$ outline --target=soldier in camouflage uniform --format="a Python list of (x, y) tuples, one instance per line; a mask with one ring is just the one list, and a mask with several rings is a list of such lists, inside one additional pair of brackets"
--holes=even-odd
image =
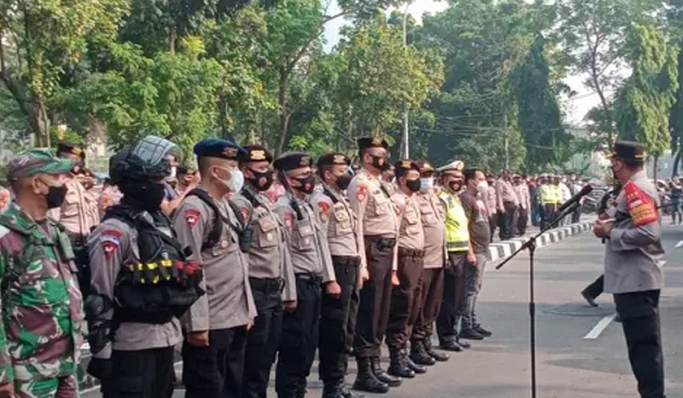
[(2, 326), (0, 330), (0, 396), (27, 398), (59, 397), (64, 398), (78, 397), (77, 380), (78, 348), (81, 344), (84, 331), (82, 297), (77, 285), (73, 251), (68, 237), (60, 225), (47, 218), (47, 210), (60, 207), (66, 195), (65, 176), (74, 166), (74, 161), (58, 158), (48, 149), (33, 149), (19, 153), (8, 164), (8, 176), (17, 200), (0, 218), (0, 276), (2, 280)]

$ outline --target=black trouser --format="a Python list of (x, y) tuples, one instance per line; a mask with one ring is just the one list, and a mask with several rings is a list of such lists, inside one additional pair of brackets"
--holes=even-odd
[(380, 346), (385, 334), (388, 321), (392, 290), (391, 281), (393, 258), (395, 239), (391, 239), (371, 236), (365, 236), (366, 259), (370, 279), (365, 282), (360, 293), (360, 300), (354, 344), (354, 353), (359, 358), (380, 357)]
[(557, 204), (545, 204), (543, 206), (542, 221), (541, 228), (545, 229), (550, 226), (550, 223), (554, 220), (557, 215)]
[(520, 207), (518, 210), (518, 214), (516, 226), (516, 231), (518, 235), (525, 235), (528, 223), (528, 216), (529, 214), (528, 209), (524, 209)]
[(174, 347), (161, 348), (136, 351), (122, 351), (114, 350), (111, 357), (112, 365), (112, 376), (102, 380), (103, 398), (169, 398), (173, 396), (174, 358)]
[(344, 379), (348, 365), (348, 356), (351, 350), (355, 331), (359, 300), (359, 291), (358, 287), (360, 258), (350, 257), (332, 256), (336, 280), (341, 288), (341, 294), (339, 298), (333, 298), (324, 293), (322, 295), (319, 350), (319, 375), (325, 385), (335, 385)]
[(599, 276), (596, 280), (587, 286), (584, 290), (592, 299), (596, 299), (603, 293), (604, 289), (604, 274)]
[(571, 218), (571, 223), (577, 223), (580, 221), (581, 211), (581, 206), (580, 206), (572, 213)]
[(252, 327), (247, 336), (244, 377), (244, 398), (266, 398), (271, 369), (276, 357), (282, 331), (283, 305), (281, 296), (282, 286), (282, 279), (261, 279), (249, 278), (252, 292), (258, 314)]
[(449, 252), (449, 263), (444, 272), (444, 279), (443, 300), (437, 320), (437, 332), (441, 343), (453, 338), (457, 338), (460, 321), (464, 312), (465, 301), (464, 298), (464, 265), (467, 260), (467, 251), (461, 252)]
[(495, 234), (496, 227), (497, 227), (499, 222), (498, 213), (493, 213), (493, 214), (489, 216), (489, 221), (491, 237), (491, 243), (493, 240), (493, 238)]
[(628, 353), (631, 366), (638, 383), (638, 388), (641, 398), (664, 398), (664, 362), (662, 350), (661, 331), (658, 304), (659, 304), (660, 290), (650, 290), (641, 292), (614, 294), (614, 299), (621, 321), (628, 349)]
[(407, 348), (407, 343), (412, 333), (412, 329), (419, 314), (420, 308), (420, 287), (423, 268), (424, 250), (418, 250), (399, 248), (398, 255), (398, 268), (397, 275), (400, 283), (399, 286), (392, 288), (392, 293), (388, 324), (386, 335), (386, 343), (390, 350), (401, 350)]
[(321, 284), (322, 280), (319, 276), (310, 274), (296, 274), (297, 304), (296, 310), (284, 313), (282, 333), (279, 347), (278, 360), (276, 368), (276, 391), (279, 398), (287, 398), (304, 397), (307, 384), (306, 379), (309, 375), (315, 356), (318, 344), (318, 340), (321, 300)]
[(504, 202), (504, 212), (499, 214), (499, 236), (501, 240), (510, 240), (513, 236), (514, 228), (516, 227), (517, 219), (517, 207), (514, 203), (510, 202)]
[(183, 382), (186, 391), (185, 398), (239, 398), (242, 394), (244, 375), (244, 361), (247, 331), (246, 325), (233, 328), (209, 331), (209, 346), (201, 347), (189, 344), (185, 338), (182, 349), (183, 365)]
[(443, 297), (444, 279), (444, 268), (429, 268), (423, 270), (422, 281), (421, 286), (419, 290), (421, 303), (420, 313), (415, 322), (412, 332), (411, 341), (420, 341), (431, 337), (433, 333), (433, 324), (436, 320), (440, 309)]

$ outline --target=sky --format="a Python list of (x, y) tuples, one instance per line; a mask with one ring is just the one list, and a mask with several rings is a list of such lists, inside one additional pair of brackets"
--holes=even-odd
[[(566, 122), (575, 125), (583, 125), (582, 121), (585, 115), (590, 109), (599, 104), (599, 99), (597, 95), (590, 90), (586, 89), (582, 83), (586, 76), (579, 75), (571, 75), (564, 81), (576, 94), (572, 99), (563, 98), (561, 102), (566, 114)], [(423, 13), (435, 13), (443, 10), (447, 8), (447, 3), (444, 1), (428, 0), (415, 0), (410, 6), (408, 11), (420, 24)], [(340, 19), (329, 23), (325, 31), (326, 49), (330, 49), (339, 41), (339, 31), (342, 26), (349, 22)], [(321, 0), (328, 4), (328, 15), (339, 11), (335, 0)]]

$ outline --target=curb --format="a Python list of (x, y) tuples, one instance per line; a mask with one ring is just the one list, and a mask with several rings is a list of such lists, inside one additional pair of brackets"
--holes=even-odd
[[(536, 239), (537, 247), (543, 247), (558, 242), (567, 238), (581, 233), (590, 230), (592, 222), (585, 221), (565, 226), (556, 228), (545, 233)], [(491, 244), (487, 256), (488, 261), (493, 261), (505, 259), (521, 247), (528, 239), (528, 237), (521, 237), (506, 241)]]

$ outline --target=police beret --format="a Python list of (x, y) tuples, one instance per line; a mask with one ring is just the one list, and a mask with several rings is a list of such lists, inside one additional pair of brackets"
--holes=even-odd
[(412, 160), (408, 159), (399, 161), (394, 164), (396, 176), (402, 176), (408, 173), (408, 171), (413, 170), (420, 172), (420, 168), (418, 164)]
[(312, 166), (312, 160), (311, 156), (305, 153), (301, 152), (287, 152), (275, 159), (274, 164), (275, 169), (282, 171), (288, 171), (304, 167), (308, 167)]
[(317, 164), (317, 168), (319, 169), (325, 166), (340, 165), (348, 166), (351, 164), (351, 160), (345, 155), (340, 153), (328, 153), (319, 157)]
[(255, 145), (250, 145), (244, 146), (246, 153), (241, 159), (242, 162), (255, 162), (266, 161), (270, 164), (273, 160), (273, 157), (269, 151), (263, 146), (254, 144)]
[(68, 142), (60, 142), (57, 146), (57, 153), (59, 154), (63, 153), (67, 153), (79, 156), (83, 159), (85, 159), (85, 153), (83, 149), (79, 146)]
[(381, 148), (388, 149), (389, 147), (388, 142), (382, 138), (372, 137), (362, 137), (357, 140), (358, 146), (360, 150), (371, 148)]
[(210, 139), (205, 139), (199, 142), (194, 146), (193, 151), (197, 158), (207, 157), (211, 157), (232, 160), (238, 160), (247, 153), (242, 147), (241, 147), (227, 140), (214, 138)]
[(638, 142), (626, 141), (617, 141), (614, 145), (612, 153), (608, 155), (608, 158), (612, 158), (626, 160), (634, 160), (641, 161), (645, 160), (646, 155), (644, 146)]
[(422, 160), (416, 160), (415, 162), (418, 166), (420, 169), (422, 174), (425, 174), (434, 173), (435, 171), (434, 167), (428, 161)]

